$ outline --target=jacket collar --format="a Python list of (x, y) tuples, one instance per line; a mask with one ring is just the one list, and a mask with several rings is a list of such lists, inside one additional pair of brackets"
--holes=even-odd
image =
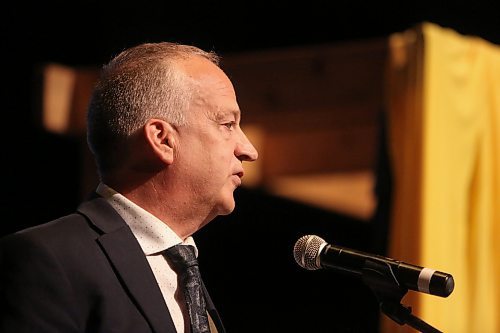
[(150, 325), (153, 332), (171, 332), (174, 326), (166, 305), (153, 273), (139, 244), (128, 226), (116, 211), (107, 203), (105, 199), (95, 194), (90, 200), (83, 203), (78, 207), (77, 211), (88, 218), (91, 224), (101, 232), (97, 240), (117, 273), (122, 284)]

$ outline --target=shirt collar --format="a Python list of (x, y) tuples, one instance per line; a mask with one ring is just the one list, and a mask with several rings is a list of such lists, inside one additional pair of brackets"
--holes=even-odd
[(190, 245), (194, 246), (196, 256), (198, 256), (198, 250), (193, 238), (190, 236), (183, 241), (168, 225), (144, 209), (110, 187), (103, 183), (99, 183), (96, 192), (100, 195), (114, 208), (127, 224), (138, 241), (143, 251), (147, 255), (152, 255), (157, 254), (175, 245), (180, 244)]

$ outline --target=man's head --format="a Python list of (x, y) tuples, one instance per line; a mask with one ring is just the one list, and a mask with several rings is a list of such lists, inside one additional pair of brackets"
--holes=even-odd
[(218, 65), (219, 59), (215, 53), (206, 52), (195, 47), (164, 42), (144, 44), (125, 50), (103, 67), (100, 79), (94, 90), (90, 103), (87, 121), (88, 130), (87, 136), (90, 149), (95, 156), (99, 172), (102, 177), (116, 169), (120, 165), (130, 152), (124, 151), (127, 146), (126, 142), (135, 133), (142, 128), (148, 119), (153, 118), (162, 119), (176, 126), (181, 126), (185, 124), (193, 92), (188, 79), (178, 68), (179, 61), (195, 57), (203, 57), (211, 61), (214, 65)]
[(89, 145), (96, 158), (101, 176), (105, 180), (124, 168), (130, 171), (126, 175), (141, 172), (155, 179), (157, 191), (169, 196), (166, 200), (175, 205), (176, 212), (184, 218), (191, 213), (207, 222), (218, 215), (227, 214), (234, 209), (233, 191), (241, 182), (243, 174), (242, 161), (254, 161), (257, 157), (257, 152), (240, 128), (240, 112), (232, 82), (218, 66), (218, 58), (212, 53), (208, 53), (193, 47), (166, 43), (141, 45), (123, 52), (114, 59), (105, 68), (100, 82), (97, 86), (90, 105), (88, 117), (88, 139)]

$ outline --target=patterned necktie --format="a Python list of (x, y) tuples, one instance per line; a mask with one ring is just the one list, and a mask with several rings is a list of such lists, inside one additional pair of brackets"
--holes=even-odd
[(184, 294), (190, 318), (191, 328), (191, 333), (210, 333), (206, 304), (202, 286), (202, 282), (197, 260), (195, 254), (194, 247), (190, 245), (181, 245), (179, 244), (167, 249), (164, 253), (170, 260), (174, 269), (180, 278), (180, 283), (183, 289)]

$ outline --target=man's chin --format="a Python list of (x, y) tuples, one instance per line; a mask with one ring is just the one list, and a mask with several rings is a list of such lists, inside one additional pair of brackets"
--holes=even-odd
[(222, 212), (218, 215), (227, 215), (231, 214), (234, 210), (235, 206), (233, 205), (230, 209), (229, 207), (220, 211)]
[(228, 215), (232, 213), (234, 211), (235, 207), (235, 202), (233, 197), (232, 197), (229, 199), (224, 201), (219, 207), (218, 211), (218, 215)]

